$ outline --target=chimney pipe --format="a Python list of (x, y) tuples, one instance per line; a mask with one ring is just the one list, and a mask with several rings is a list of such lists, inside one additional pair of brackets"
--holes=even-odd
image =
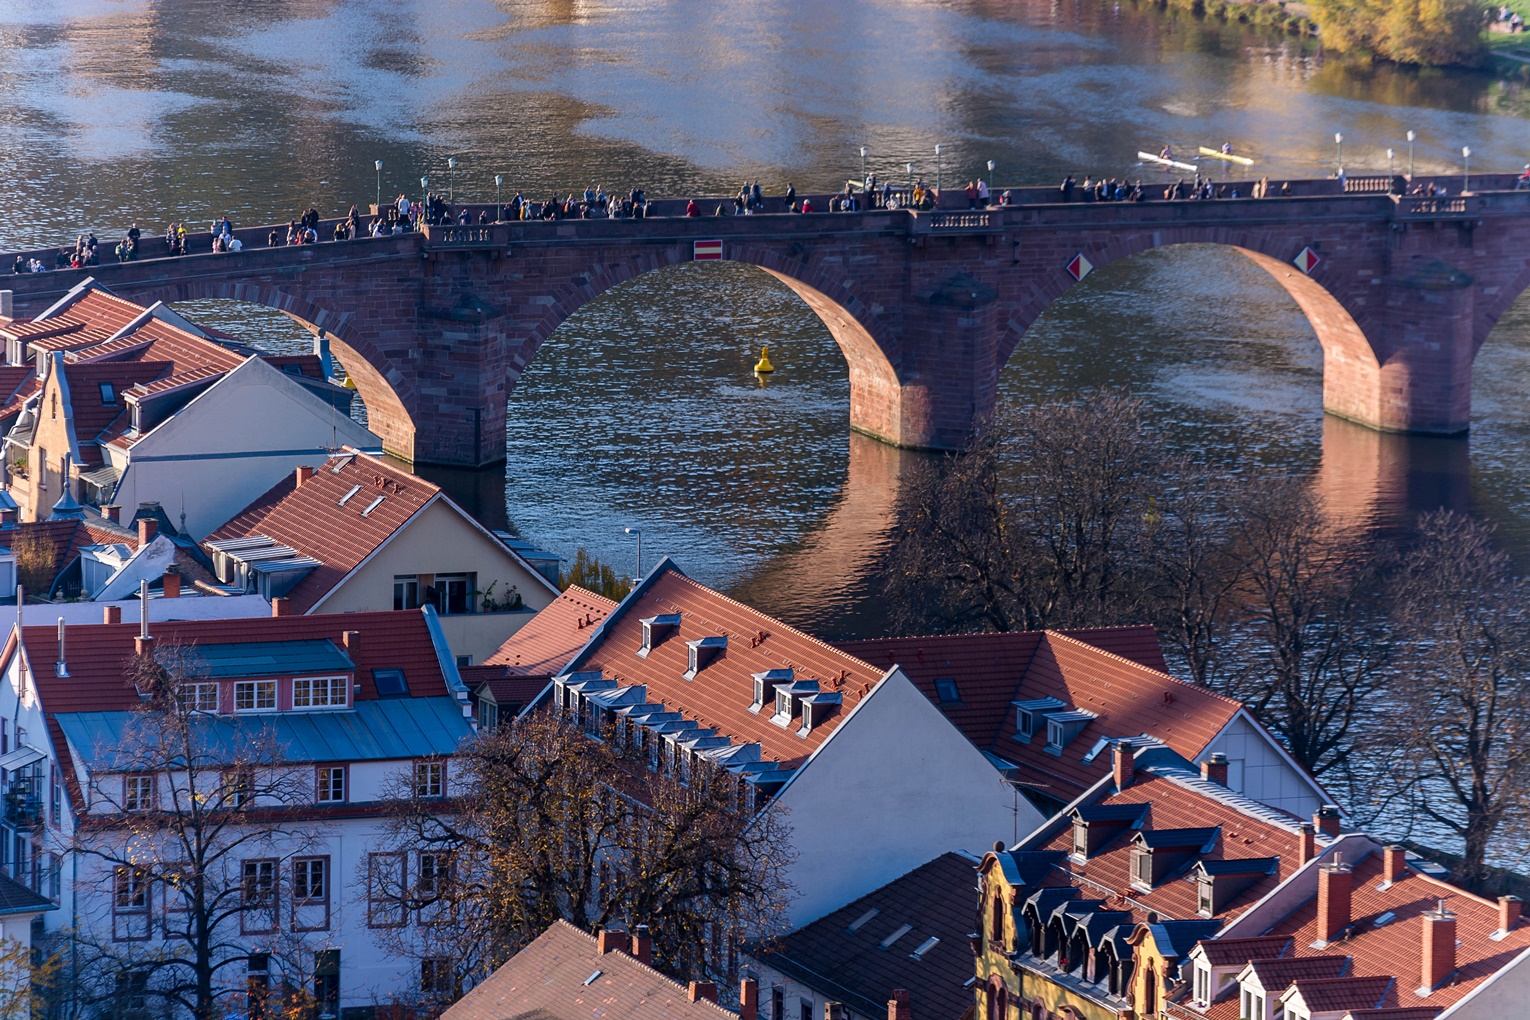
[(1212, 782), (1224, 787), (1228, 785), (1229, 764), (1226, 755), (1220, 751), (1212, 754), (1209, 758), (1201, 763), (1202, 778), (1208, 782)]
[(178, 571), (171, 570), (164, 573), (162, 581), (162, 593), (164, 598), (178, 598), (181, 594), (181, 577)]
[(1313, 824), (1303, 821), (1299, 826), (1299, 854), (1298, 864), (1303, 865), (1314, 859), (1316, 852), (1314, 829)]
[(1325, 944), (1335, 941), (1343, 930), (1348, 927), (1351, 921), (1353, 874), (1351, 866), (1343, 863), (1336, 854), (1331, 862), (1320, 867), (1318, 877), (1318, 939)]
[(1400, 880), (1406, 875), (1406, 848), (1396, 844), (1383, 847), (1383, 882), (1387, 887)]
[(638, 925), (633, 928), (632, 939), (632, 948), (631, 955), (645, 965), (652, 966), (652, 942), (647, 925)]
[(120, 624), (122, 619), (121, 606), (107, 605), (103, 607), (103, 624)]
[(295, 470), (295, 485), (299, 487), (312, 477), (316, 471), (314, 467), (306, 465), (299, 465)]
[(614, 950), (624, 950), (629, 944), (627, 935), (624, 931), (611, 929), (602, 929), (597, 935), (597, 946), (599, 955), (605, 955)]
[(1421, 985), (1417, 992), (1421, 996), (1425, 996), (1441, 985), (1456, 968), (1455, 956), (1456, 944), (1456, 915), (1446, 909), (1443, 899), (1438, 901), (1438, 909), (1422, 914)]
[(291, 614), (290, 601), (287, 597), (277, 597), (272, 599), (272, 617), (283, 617)]
[(65, 678), (69, 676), (67, 665), (66, 644), (66, 623), (63, 617), (57, 617), (57, 648), (56, 677)]
[(1113, 747), (1113, 768), (1115, 784), (1118, 790), (1123, 790), (1132, 784), (1134, 777), (1134, 764), (1133, 747), (1130, 741), (1123, 740), (1115, 743)]
[(353, 663), (359, 666), (359, 658), (361, 634), (360, 630), (345, 630), (342, 635), (343, 645), (347, 654)]
[(157, 533), (157, 521), (152, 518), (139, 518), (137, 522), (138, 538), (138, 548), (142, 549), (154, 539)]
[(1314, 814), (1314, 824), (1318, 830), (1331, 839), (1335, 839), (1340, 835), (1341, 827), (1341, 818), (1339, 808), (1334, 805), (1324, 805)]
[(1499, 931), (1506, 933), (1514, 929), (1520, 920), (1522, 909), (1522, 901), (1519, 897), (1511, 895), (1503, 895), (1498, 898), (1499, 918)]
[(689, 1001), (694, 1002), (704, 1000), (717, 1003), (717, 988), (715, 982), (707, 981), (690, 981), (688, 987), (688, 995)]
[(758, 1020), (758, 998), (759, 992), (757, 979), (750, 977), (745, 977), (740, 980), (739, 995), (740, 1004), (739, 1013), (740, 1020)]
[(117, 504), (109, 504), (101, 506), (101, 511), (104, 517), (113, 523), (120, 523), (120, 517), (121, 507)]
[(911, 1013), (910, 992), (906, 989), (894, 989), (887, 1005), (887, 1020), (912, 1020)]

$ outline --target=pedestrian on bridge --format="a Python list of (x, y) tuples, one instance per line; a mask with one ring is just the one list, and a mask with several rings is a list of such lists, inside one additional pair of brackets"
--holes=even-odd
[(687, 203), (684, 215), (687, 217), (700, 217), (700, 208), (695, 199), (690, 199)]

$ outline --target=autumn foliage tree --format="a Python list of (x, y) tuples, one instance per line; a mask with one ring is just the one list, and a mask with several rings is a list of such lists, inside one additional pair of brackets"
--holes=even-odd
[(1483, 51), (1482, 34), (1486, 27), (1486, 6), (1476, 0), (1309, 0), (1325, 48), (1338, 52), (1361, 53), (1400, 63), (1434, 66), (1477, 62)]

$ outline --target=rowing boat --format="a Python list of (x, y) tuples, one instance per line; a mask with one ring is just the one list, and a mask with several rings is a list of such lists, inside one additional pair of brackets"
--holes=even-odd
[(1224, 153), (1219, 150), (1201, 146), (1198, 151), (1202, 155), (1246, 166), (1252, 166), (1254, 162), (1251, 158), (1247, 157)]
[(1194, 165), (1175, 161), (1140, 150), (1137, 154), (1140, 160), (1190, 172), (1196, 172), (1200, 169)]

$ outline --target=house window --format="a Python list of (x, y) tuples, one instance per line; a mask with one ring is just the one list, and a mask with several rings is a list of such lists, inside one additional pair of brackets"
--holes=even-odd
[(455, 976), (450, 957), (429, 957), (421, 960), (421, 968), (420, 991), (425, 994), (436, 996), (451, 996), (455, 994)]
[(784, 989), (780, 986), (773, 986), (771, 993), (771, 1020), (786, 1020), (784, 1002)]
[(939, 702), (943, 704), (956, 703), (962, 701), (959, 692), (955, 679), (947, 678), (937, 678), (934, 683)]
[(322, 766), (317, 769), (317, 791), (316, 800), (320, 803), (342, 803), (346, 801), (346, 785), (347, 773), (346, 766)]
[(114, 872), (114, 908), (119, 913), (148, 910), (149, 887), (147, 874), (139, 869), (122, 866), (117, 866)]
[(107, 381), (103, 381), (98, 384), (100, 397), (102, 404), (108, 406), (113, 406), (117, 403), (114, 383)]
[(416, 762), (414, 767), (415, 791), (416, 797), (440, 797), (444, 795), (445, 762), (429, 761), (427, 762)]
[(1140, 888), (1149, 889), (1153, 888), (1153, 876), (1152, 855), (1151, 851), (1145, 848), (1138, 848), (1134, 853), (1132, 865), (1132, 876), (1133, 884)]
[(273, 711), (276, 707), (276, 691), (277, 685), (275, 680), (235, 682), (235, 709), (240, 712), (261, 711)]
[(295, 907), (327, 901), (328, 897), (327, 871), (329, 862), (327, 857), (296, 858), (293, 864), (294, 870), (292, 891)]
[(445, 895), (450, 880), (452, 863), (450, 853), (436, 851), (421, 851), (419, 857), (416, 884), (416, 891), (422, 899), (436, 898)]
[(1208, 875), (1199, 879), (1197, 883), (1197, 890), (1198, 912), (1205, 917), (1211, 917), (1215, 914), (1214, 889), (1213, 881)]
[(420, 607), (420, 588), (418, 576), (395, 576), (393, 584), (394, 598), (394, 603), (393, 607), (395, 611), (416, 609)]
[(1073, 855), (1082, 860), (1088, 860), (1088, 831), (1087, 826), (1076, 820), (1073, 826)]
[(1066, 743), (1065, 727), (1060, 723), (1049, 719), (1048, 724), (1048, 747), (1060, 750)]
[(148, 1016), (148, 971), (142, 968), (116, 973), (114, 985), (113, 1015), (124, 1020), (139, 1020)]
[(1034, 735), (1034, 720), (1031, 712), (1023, 709), (1017, 709), (1017, 736), (1021, 738), (1028, 739)]
[(409, 690), (406, 678), (403, 670), (394, 668), (384, 668), (382, 669), (373, 669), (372, 674), (375, 688), (379, 697), (397, 697), (408, 696)]
[(457, 615), (475, 612), (473, 591), (475, 574), (443, 574), (436, 576), (434, 588), (435, 592), (434, 605), (440, 615)]
[(340, 969), (341, 955), (338, 949), (321, 950), (315, 954), (315, 963), (313, 989), (316, 1011), (320, 1015), (339, 1016), (340, 982)]
[(300, 678), (293, 680), (293, 708), (345, 707), (348, 702), (348, 679), (345, 675), (332, 677)]
[(223, 807), (240, 808), (250, 802), (253, 796), (253, 774), (248, 770), (239, 769), (225, 772), (222, 777), (222, 791)]
[(1205, 1004), (1210, 1002), (1210, 972), (1208, 968), (1198, 966), (1194, 967), (1194, 998), (1199, 1002)]
[(187, 683), (182, 685), (177, 693), (177, 698), (183, 713), (200, 712), (214, 713), (218, 712), (219, 688), (218, 683)]
[(799, 1001), (799, 1012), (800, 1020), (815, 1020), (813, 1013), (813, 1001), (809, 998), (801, 998)]
[(480, 729), (486, 731), (494, 730), (498, 723), (498, 705), (492, 701), (480, 700), (478, 707), (478, 721)]
[(407, 911), (406, 900), (407, 856), (403, 852), (369, 853), (367, 872), (367, 923), (369, 927), (398, 927), (405, 924)]
[(155, 807), (155, 782), (153, 776), (125, 776), (124, 783), (123, 811), (146, 811)]
[(277, 929), (277, 873), (278, 863), (275, 859), (245, 860), (242, 865), (241, 906), (241, 928), (244, 933), (270, 932)]

